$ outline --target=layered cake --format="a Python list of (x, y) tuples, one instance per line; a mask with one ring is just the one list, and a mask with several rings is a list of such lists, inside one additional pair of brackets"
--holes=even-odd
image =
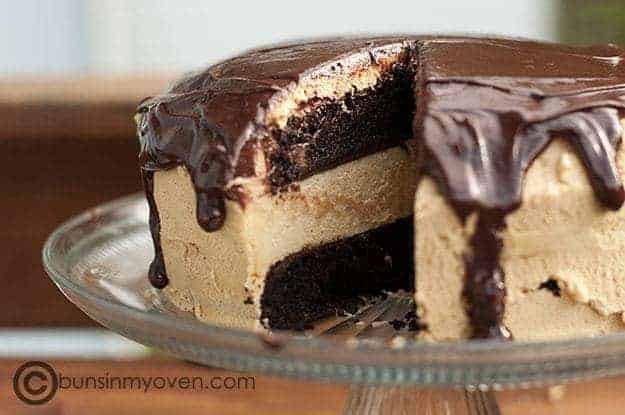
[(490, 338), (534, 339), (598, 334), (622, 329), (625, 306), (625, 262), (619, 254), (625, 244), (620, 173), (623, 168), (620, 121), (625, 101), (625, 75), (621, 63), (622, 51), (614, 46), (576, 48), (509, 39), (398, 36), (378, 38), (340, 39), (285, 45), (251, 51), (181, 79), (160, 96), (149, 98), (140, 105), (137, 118), (141, 147), (140, 162), (150, 210), (150, 224), (156, 255), (149, 271), (150, 281), (176, 305), (213, 324), (244, 329), (305, 329), (320, 318), (357, 308), (363, 296), (398, 290), (414, 291), (424, 337), (431, 339)]

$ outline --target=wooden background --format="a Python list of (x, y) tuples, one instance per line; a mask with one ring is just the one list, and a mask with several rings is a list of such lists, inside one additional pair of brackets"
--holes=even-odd
[(164, 88), (166, 76), (152, 79), (130, 78), (22, 79), (0, 82), (0, 187), (1, 191), (0, 214), (3, 224), (0, 228), (0, 283), (2, 287), (2, 300), (0, 304), (0, 326), (43, 326), (92, 324), (81, 312), (63, 298), (43, 272), (41, 260), (41, 249), (47, 235), (63, 221), (87, 208), (126, 194), (139, 191), (141, 187), (136, 160), (138, 149), (132, 117), (137, 103), (143, 98)]

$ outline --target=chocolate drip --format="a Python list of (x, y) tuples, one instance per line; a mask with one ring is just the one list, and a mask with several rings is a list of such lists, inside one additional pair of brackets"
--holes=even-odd
[(506, 289), (504, 281), (504, 272), (500, 265), (500, 259), (503, 243), (498, 233), (505, 225), (504, 219), (505, 215), (501, 212), (481, 211), (478, 215), (478, 223), (470, 242), (472, 251), (465, 254), (465, 285), (463, 291), (463, 295), (469, 305), (467, 312), (472, 326), (474, 338), (489, 338), (506, 339), (510, 338), (510, 333), (503, 324), (503, 316), (505, 305)]
[[(153, 237), (156, 256), (149, 269), (149, 277), (155, 287), (162, 288), (167, 284), (167, 279), (160, 241), (160, 224), (153, 193), (153, 172), (183, 165), (189, 174), (196, 194), (196, 213), (198, 224), (205, 230), (210, 232), (221, 228), (225, 220), (225, 198), (242, 201), (244, 197), (240, 192), (226, 189), (226, 184), (233, 176), (233, 161), (241, 151), (239, 142), (227, 139), (224, 131), (214, 119), (210, 105), (228, 106), (233, 100), (236, 105), (242, 96), (238, 94), (222, 94), (216, 97), (208, 90), (199, 93), (173, 94), (156, 100), (149, 100), (143, 103), (139, 110), (142, 115), (138, 127), (141, 144), (140, 162), (146, 182), (145, 188), (150, 210), (150, 226)], [(255, 95), (269, 95), (274, 91), (266, 87), (248, 86), (247, 96)]]
[(148, 203), (149, 211), (149, 224), (155, 250), (155, 256), (149, 267), (148, 275), (151, 284), (156, 288), (163, 288), (167, 285), (168, 279), (163, 254), (161, 247), (160, 234), (160, 220), (153, 194), (153, 171), (142, 170), (142, 178)]
[[(463, 293), (474, 338), (508, 338), (509, 334), (503, 323), (505, 304), (505, 276), (500, 261), (503, 244), (499, 233), (506, 227), (506, 216), (521, 206), (523, 179), (528, 168), (555, 136), (568, 139), (584, 163), (598, 200), (610, 209), (616, 210), (622, 206), (625, 196), (615, 163), (615, 157), (621, 138), (620, 111), (625, 105), (625, 90), (620, 83), (625, 77), (601, 78), (607, 57), (597, 58), (588, 53), (596, 50), (580, 49), (573, 53), (565, 48), (548, 51), (553, 45), (544, 46), (529, 42), (513, 44), (476, 40), (472, 42), (427, 42), (422, 46), (420, 59), (422, 83), (418, 99), (420, 109), (415, 120), (415, 129), (430, 160), (426, 172), (435, 178), (463, 221), (473, 214), (477, 216), (476, 227), (470, 241), (470, 250), (465, 255), (465, 285)], [(577, 71), (580, 65), (585, 65), (587, 79), (578, 80), (576, 76), (567, 77), (566, 70)], [(475, 56), (467, 55), (469, 50), (477, 47)]]
[[(229, 139), (212, 112), (212, 106), (219, 105), (238, 104), (239, 94), (223, 94), (216, 96), (209, 90), (205, 90), (201, 93), (171, 94), (168, 98), (163, 97), (156, 101), (146, 101), (139, 111), (145, 112), (139, 125), (139, 133), (141, 140), (140, 162), (144, 170), (154, 171), (184, 166), (190, 175), (196, 193), (197, 221), (205, 231), (215, 231), (221, 227), (225, 219), (225, 196), (236, 197), (237, 192), (227, 192), (226, 184), (233, 176), (234, 161), (241, 150), (240, 145), (236, 140)], [(246, 96), (259, 95), (269, 96), (274, 90), (264, 86), (247, 86)]]

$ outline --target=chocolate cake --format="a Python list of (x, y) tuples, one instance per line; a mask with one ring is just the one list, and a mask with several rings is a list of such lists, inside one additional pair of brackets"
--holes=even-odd
[[(625, 105), (625, 74), (621, 62), (623, 51), (615, 46), (573, 47), (509, 39), (399, 36), (318, 41), (254, 50), (183, 78), (161, 95), (143, 101), (136, 117), (142, 146), (140, 160), (150, 211), (150, 223), (156, 254), (149, 271), (150, 281), (177, 305), (214, 324), (247, 329), (304, 329), (320, 318), (358, 306), (361, 296), (400, 289), (415, 290), (423, 336), (438, 340), (468, 338), (541, 338), (600, 333), (622, 329), (625, 306), (625, 263), (620, 254), (625, 245), (624, 194), (619, 175), (625, 167), (621, 154), (622, 112)], [(557, 319), (544, 320), (544, 312), (557, 314)]]

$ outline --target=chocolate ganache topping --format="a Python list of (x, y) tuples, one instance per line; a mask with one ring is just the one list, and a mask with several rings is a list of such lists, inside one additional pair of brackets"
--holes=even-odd
[(156, 249), (156, 257), (150, 269), (150, 279), (156, 287), (167, 285), (166, 271), (160, 248), (160, 224), (153, 196), (153, 172), (183, 165), (190, 174), (197, 196), (197, 216), (199, 224), (208, 232), (220, 229), (225, 219), (225, 198), (243, 203), (245, 197), (227, 184), (234, 178), (254, 176), (254, 152), (267, 150), (261, 142), (272, 126), (266, 125), (263, 118), (278, 96), (289, 93), (291, 87), (307, 78), (330, 79), (337, 69), (370, 65), (380, 54), (407, 53), (418, 69), (414, 75), (415, 103), (413, 130), (424, 159), (424, 173), (434, 177), (462, 220), (476, 215), (476, 225), (465, 260), (465, 300), (474, 338), (505, 338), (510, 336), (503, 324), (505, 295), (504, 272), (500, 264), (502, 241), (500, 234), (506, 225), (506, 216), (520, 207), (524, 173), (554, 137), (566, 138), (576, 149), (585, 165), (599, 201), (609, 209), (620, 209), (625, 197), (615, 162), (622, 131), (620, 121), (625, 104), (625, 70), (622, 63), (623, 51), (615, 46), (573, 47), (520, 40), (454, 37), (395, 37), (325, 41), (256, 50), (208, 68), (173, 85), (167, 93), (144, 101), (139, 107), (138, 128), (142, 146), (140, 160), (150, 207), (150, 224)]

